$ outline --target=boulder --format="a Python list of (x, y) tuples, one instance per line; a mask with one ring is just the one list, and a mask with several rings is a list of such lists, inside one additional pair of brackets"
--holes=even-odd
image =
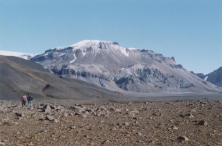
[(194, 116), (190, 113), (186, 113), (188, 114), (181, 114), (180, 116), (184, 118), (194, 118)]
[(56, 111), (59, 112), (63, 112), (65, 108), (63, 106), (59, 105), (56, 106)]
[(7, 111), (6, 106), (2, 105), (1, 105), (0, 108), (0, 113), (5, 113), (6, 109)]
[(52, 112), (51, 111), (51, 107), (49, 105), (45, 105), (43, 108), (43, 112), (48, 113)]
[(64, 117), (68, 117), (68, 113), (64, 113), (63, 116)]
[(54, 119), (54, 117), (50, 115), (46, 115), (45, 119), (51, 121), (55, 120)]
[(16, 116), (20, 117), (24, 117), (24, 113), (16, 112), (16, 114), (15, 112)]
[(180, 142), (185, 141), (189, 141), (189, 139), (185, 136), (180, 136), (176, 139)]
[(198, 125), (208, 126), (207, 125), (209, 124), (204, 120), (200, 120), (198, 123)]
[(173, 130), (178, 130), (178, 126), (177, 128), (175, 125), (171, 127)]

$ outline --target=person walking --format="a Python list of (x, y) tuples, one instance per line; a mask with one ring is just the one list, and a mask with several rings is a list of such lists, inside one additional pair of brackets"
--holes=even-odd
[(32, 106), (33, 96), (30, 94), (28, 94), (28, 99), (27, 97), (28, 102), (28, 106)]
[(27, 98), (28, 97), (24, 94), (23, 93), (22, 100), (22, 107), (26, 106)]

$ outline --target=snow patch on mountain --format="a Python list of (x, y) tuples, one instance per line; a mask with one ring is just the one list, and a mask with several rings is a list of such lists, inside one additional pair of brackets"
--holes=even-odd
[(121, 53), (128, 57), (129, 55), (129, 54), (125, 48), (121, 47), (119, 48), (121, 52)]
[(71, 63), (75, 62), (76, 58), (75, 54), (73, 55), (74, 57), (74, 59), (69, 62)]
[(208, 77), (207, 75), (204, 79), (206, 82), (208, 78)]
[(28, 60), (32, 57), (36, 55), (37, 54), (33, 54), (23, 53), (19, 52), (7, 51), (0, 50), (0, 55), (7, 56), (13, 56), (21, 58)]
[[(109, 48), (115, 49), (115, 51), (116, 51), (120, 50), (119, 51), (126, 56), (129, 56), (129, 51), (128, 53), (127, 48), (122, 47), (116, 42), (109, 41), (95, 40), (84, 40), (82, 41), (77, 43), (66, 47), (60, 47), (53, 49), (51, 49), (47, 52), (56, 51), (63, 50), (67, 48), (72, 48), (73, 51), (78, 49), (82, 50), (82, 52), (83, 58), (86, 54), (87, 50), (92, 49), (92, 51), (95, 55), (96, 54), (100, 51), (100, 49), (104, 48), (107, 49), (111, 49)], [(48, 55), (48, 53), (44, 54), (47, 55)], [(65, 52), (68, 53), (70, 52)], [(117, 52), (115, 52), (113, 52), (115, 53)]]
[(101, 43), (101, 42), (104, 43), (108, 44), (112, 44), (114, 42), (109, 41), (95, 40), (85, 40), (81, 41), (75, 44), (71, 45), (73, 47), (77, 48), (88, 47), (97, 45)]

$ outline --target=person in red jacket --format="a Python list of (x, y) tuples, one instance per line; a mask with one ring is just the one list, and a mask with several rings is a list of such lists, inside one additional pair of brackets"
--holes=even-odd
[(27, 98), (28, 97), (24, 94), (23, 93), (22, 100), (22, 107), (26, 106)]

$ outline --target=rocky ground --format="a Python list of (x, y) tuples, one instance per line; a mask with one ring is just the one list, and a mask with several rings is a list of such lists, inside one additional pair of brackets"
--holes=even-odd
[(67, 102), (53, 102), (55, 103), (35, 101), (33, 108), (21, 108), (20, 102), (10, 101), (0, 101), (0, 146), (65, 146), (84, 145), (131, 146), (143, 146), (141, 145), (150, 146), (154, 145), (161, 146), (218, 146), (222, 145), (222, 101), (213, 101), (205, 99), (207, 100), (189, 101), (164, 101), (133, 102), (104, 103), (88, 104), (75, 104), (75, 101), (66, 103)]

